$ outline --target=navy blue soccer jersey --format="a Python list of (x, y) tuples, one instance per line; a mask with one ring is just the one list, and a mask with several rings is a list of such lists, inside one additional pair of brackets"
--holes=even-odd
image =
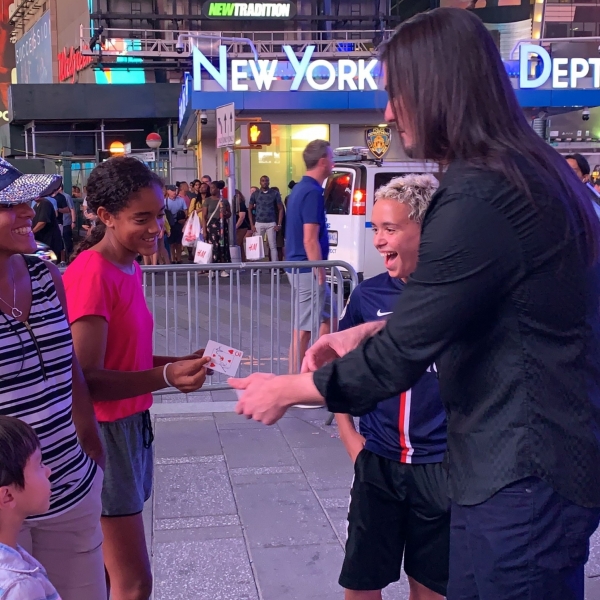
[[(435, 365), (432, 365), (413, 387), (400, 395), (378, 403), (374, 410), (360, 418), (360, 432), (366, 439), (365, 448), (374, 453), (395, 461), (418, 464), (442, 462), (446, 448), (446, 414), (441, 401)], [(353, 292), (340, 322), (339, 329), (344, 330), (363, 323), (384, 319), (392, 313), (395, 304), (404, 287), (404, 283), (400, 280), (392, 278), (387, 272), (362, 282)]]

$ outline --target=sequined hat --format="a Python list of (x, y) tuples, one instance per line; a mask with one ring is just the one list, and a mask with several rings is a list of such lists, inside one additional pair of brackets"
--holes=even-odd
[(58, 189), (62, 181), (62, 176), (53, 174), (23, 174), (11, 164), (0, 157), (0, 204), (11, 204), (24, 203), (52, 193)]

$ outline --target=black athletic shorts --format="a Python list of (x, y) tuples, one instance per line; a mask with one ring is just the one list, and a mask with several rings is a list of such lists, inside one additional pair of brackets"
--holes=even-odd
[(348, 518), (348, 537), (345, 557), (339, 581), (343, 588), (351, 590), (379, 590), (400, 579), (403, 556), (405, 574), (433, 591), (445, 596), (448, 580), (450, 513), (450, 504), (447, 494), (447, 470), (441, 463), (413, 465), (396, 462), (363, 449), (357, 457)]

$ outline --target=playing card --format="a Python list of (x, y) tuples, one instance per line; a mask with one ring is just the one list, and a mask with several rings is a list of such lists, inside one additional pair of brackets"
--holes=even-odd
[(241, 351), (223, 344), (210, 340), (206, 346), (204, 356), (211, 358), (211, 362), (207, 364), (207, 368), (224, 374), (230, 376), (235, 376), (240, 364), (243, 354)]

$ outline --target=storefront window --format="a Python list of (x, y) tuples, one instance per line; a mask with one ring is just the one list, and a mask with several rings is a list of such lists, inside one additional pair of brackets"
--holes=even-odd
[(329, 126), (322, 124), (292, 125), (280, 125), (272, 124), (272, 144), (260, 150), (251, 150), (251, 185), (259, 186), (260, 176), (267, 175), (270, 179), (272, 187), (278, 187), (283, 198), (289, 194), (288, 183), (292, 180), (299, 181), (305, 171), (302, 155), (304, 149), (309, 142), (318, 139), (329, 140)]

